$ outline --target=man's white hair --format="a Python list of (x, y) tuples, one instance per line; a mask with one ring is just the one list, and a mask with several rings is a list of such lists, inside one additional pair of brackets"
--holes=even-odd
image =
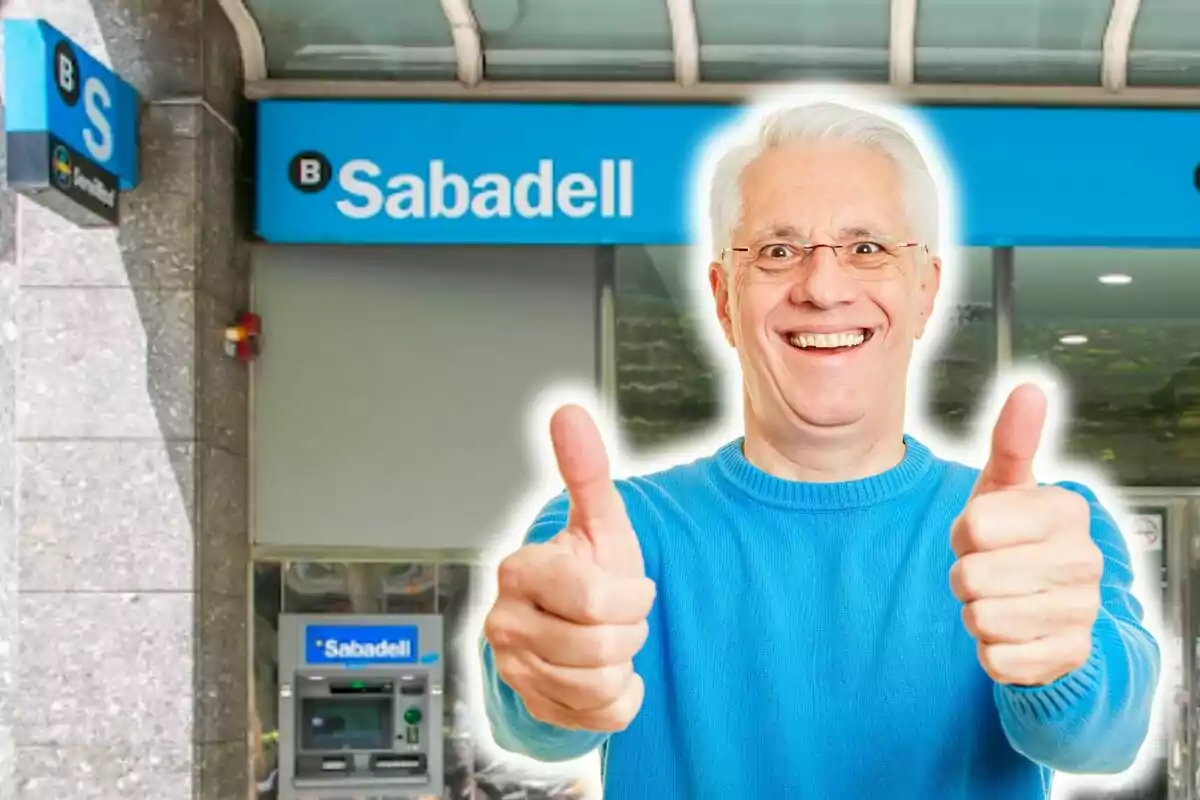
[(897, 123), (872, 112), (831, 102), (818, 102), (775, 111), (764, 118), (753, 141), (733, 146), (716, 162), (711, 183), (709, 211), (715, 256), (732, 245), (730, 237), (740, 221), (741, 207), (741, 180), (744, 170), (758, 157), (772, 148), (798, 142), (832, 142), (861, 145), (888, 156), (901, 172), (909, 223), (915, 236), (935, 254), (938, 249), (940, 199), (938, 186), (922, 153), (908, 132)]

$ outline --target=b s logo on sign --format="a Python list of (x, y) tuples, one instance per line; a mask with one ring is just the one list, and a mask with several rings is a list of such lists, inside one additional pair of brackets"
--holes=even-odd
[(113, 107), (113, 101), (109, 89), (101, 79), (91, 76), (82, 80), (78, 59), (70, 43), (64, 39), (57, 43), (53, 52), (53, 72), (56, 87), (62, 101), (68, 107), (74, 108), (83, 94), (84, 110), (89, 124), (82, 132), (83, 140), (90, 156), (101, 165), (106, 165), (114, 153), (114, 138), (113, 125), (106, 113)]
[(54, 48), (53, 57), (53, 67), (56, 86), (63, 103), (69, 107), (74, 107), (80, 98), (79, 63), (70, 44), (65, 40), (60, 40)]
[(332, 167), (328, 159), (318, 152), (314, 151), (305, 151), (294, 156), (289, 164), (289, 179), (292, 185), (298, 190), (305, 193), (315, 193), (324, 189), (330, 182), (332, 178)]

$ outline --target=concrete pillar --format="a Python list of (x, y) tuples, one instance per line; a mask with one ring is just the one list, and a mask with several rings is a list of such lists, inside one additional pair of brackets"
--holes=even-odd
[(8, 190), (0, 191), (0, 800), (63, 798), (77, 800), (227, 800), (247, 797), (247, 566), (248, 558), (247, 377), (245, 368), (223, 356), (222, 329), (248, 303), (248, 204), (240, 58), (233, 31), (216, 0), (9, 0), (5, 15), (45, 17), (140, 89), (147, 101), (141, 142), (143, 184), (123, 198), (120, 230), (83, 231)]

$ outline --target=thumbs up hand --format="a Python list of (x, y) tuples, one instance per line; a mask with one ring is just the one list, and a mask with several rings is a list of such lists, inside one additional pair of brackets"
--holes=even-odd
[(644, 646), (648, 633), (647, 618), (655, 597), (654, 583), (646, 578), (640, 545), (610, 474), (606, 453), (595, 425), (584, 409), (567, 405), (551, 419), (551, 435), (560, 472), (569, 495), (570, 509), (565, 529), (545, 544), (527, 544), (499, 565), (499, 594), (484, 623), (484, 635), (492, 647), (497, 673), (522, 699), (531, 717), (561, 728), (612, 733), (627, 728), (641, 708), (645, 687), (633, 668), (632, 657)]
[(957, 558), (950, 575), (952, 591), (963, 604), (963, 623), (976, 642), (979, 661), (990, 677), (998, 683), (1027, 686), (1047, 685), (1085, 665), (1092, 651), (1092, 627), (1099, 613), (1103, 555), (1090, 536), (1090, 506), (1081, 495), (1058, 487), (1038, 486), (1031, 469), (1045, 422), (1047, 398), (1035, 385), (1022, 385), (1012, 392), (1000, 413), (993, 434), (990, 456), (961, 515), (951, 526), (951, 546)]

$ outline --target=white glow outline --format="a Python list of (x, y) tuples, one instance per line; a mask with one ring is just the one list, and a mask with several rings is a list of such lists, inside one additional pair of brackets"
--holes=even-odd
[[(1038, 382), (1049, 400), (1045, 432), (1034, 465), (1039, 481), (1071, 480), (1086, 485), (1120, 525), (1130, 551), (1135, 577), (1133, 592), (1145, 610), (1143, 625), (1165, 651), (1156, 575), (1142, 575), (1137, 543), (1129, 538), (1126, 503), (1100, 468), (1061, 457), (1061, 441), (1071, 396), (1058, 375), (1038, 364), (1021, 363), (993, 377), (964, 441), (947, 436), (924, 412), (929, 390), (926, 367), (934, 363), (953, 324), (953, 316), (940, 310), (952, 309), (961, 296), (962, 261), (958, 241), (958, 193), (938, 139), (920, 116), (903, 106), (903, 101), (882, 102), (879, 90), (864, 92), (852, 86), (827, 83), (767, 89), (746, 105), (740, 117), (709, 137), (698, 159), (691, 186), (694, 269), (688, 272), (689, 301), (694, 309), (714, 308), (707, 272), (713, 250), (712, 232), (708, 228), (708, 188), (717, 159), (735, 142), (755, 135), (764, 116), (778, 109), (831, 101), (870, 112), (895, 122), (908, 132), (923, 156), (940, 191), (938, 254), (942, 261), (940, 291), (924, 337), (914, 348), (909, 374), (905, 430), (930, 447), (940, 458), (981, 466), (987, 460), (992, 426), (1005, 399), (1018, 383)], [(529, 492), (513, 506), (482, 558), (482, 579), (472, 593), (467, 622), (458, 635), (459, 661), (468, 684), (474, 743), (489, 761), (503, 768), (510, 779), (573, 779), (583, 781), (588, 798), (602, 798), (597, 754), (572, 761), (547, 764), (506, 751), (496, 745), (484, 714), (483, 679), (478, 645), (484, 619), (496, 595), (496, 566), (520, 545), (529, 527), (546, 503), (563, 490), (547, 432), (554, 409), (570, 402), (590, 411), (606, 444), (614, 478), (651, 473), (706, 456), (744, 432), (740, 367), (735, 352), (726, 342), (714, 312), (698, 330), (720, 385), (722, 418), (689, 440), (641, 457), (631, 457), (620, 430), (615, 408), (604, 402), (595, 385), (572, 382), (557, 383), (539, 394), (525, 422), (529, 449), (538, 467)], [(1165, 731), (1162, 714), (1171, 677), (1165, 668), (1156, 691), (1150, 732), (1132, 768), (1116, 776), (1054, 774), (1053, 798), (1070, 798), (1074, 789), (1123, 789), (1152, 777), (1157, 747)]]

